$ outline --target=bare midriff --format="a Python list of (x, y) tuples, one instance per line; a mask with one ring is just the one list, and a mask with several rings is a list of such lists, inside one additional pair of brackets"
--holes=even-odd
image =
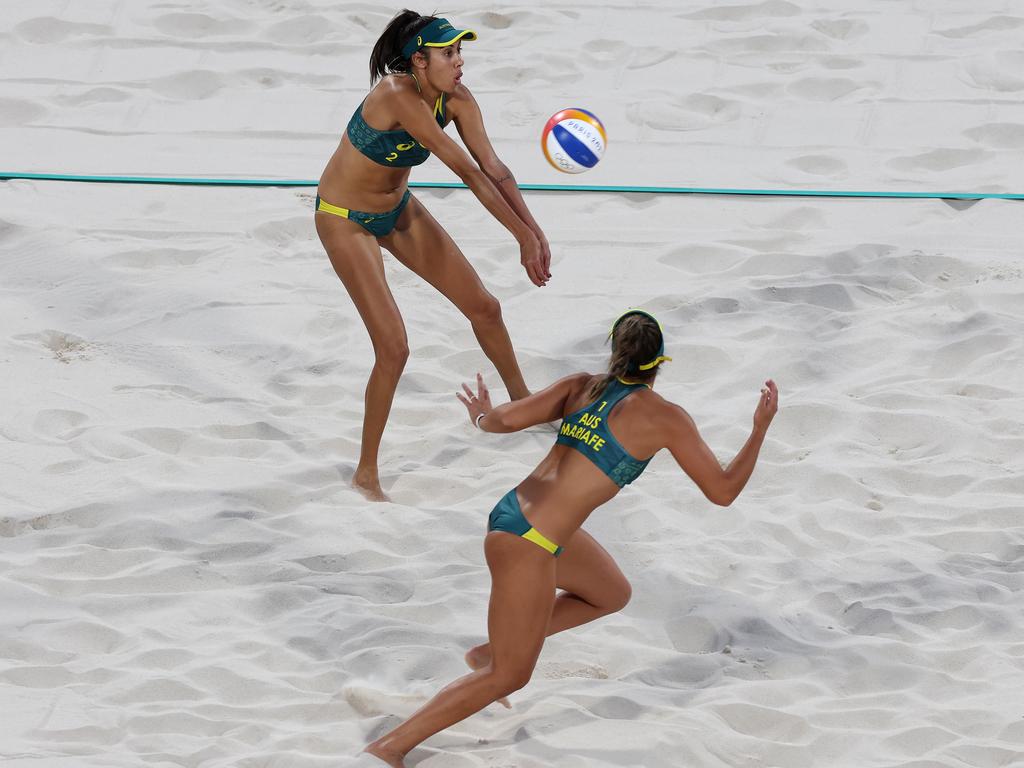
[(534, 471), (517, 486), (518, 494), (523, 514), (535, 528), (553, 541), (564, 546), (593, 510), (615, 496), (620, 489), (596, 466), (577, 451), (562, 445), (554, 445), (547, 455)]
[(410, 168), (389, 168), (376, 163), (363, 155), (353, 147), (347, 135), (343, 135), (341, 142), (325, 168), (319, 181), (318, 193), (322, 199), (334, 205), (366, 212), (385, 212), (394, 209), (399, 203), (407, 187)]

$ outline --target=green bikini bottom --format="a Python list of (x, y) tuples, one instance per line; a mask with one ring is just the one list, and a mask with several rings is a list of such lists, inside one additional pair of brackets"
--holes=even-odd
[(515, 488), (506, 494), (498, 503), (490, 514), (488, 527), (488, 531), (504, 531), (526, 539), (536, 544), (556, 557), (564, 550), (535, 529), (522, 513)]
[(333, 205), (323, 200), (317, 194), (315, 206), (316, 212), (324, 212), (354, 221), (376, 237), (383, 237), (389, 234), (394, 228), (410, 197), (410, 191), (407, 189), (396, 207), (391, 211), (384, 213), (369, 213), (357, 211)]

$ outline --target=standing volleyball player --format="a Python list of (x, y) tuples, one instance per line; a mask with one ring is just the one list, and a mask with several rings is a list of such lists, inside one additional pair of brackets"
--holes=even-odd
[(608, 552), (581, 527), (591, 513), (639, 476), (655, 453), (664, 447), (712, 503), (729, 505), (747, 484), (778, 403), (778, 391), (773, 381), (766, 381), (754, 413), (751, 435), (725, 469), (705, 443), (688, 413), (651, 390), (660, 364), (665, 360), (662, 331), (654, 317), (634, 309), (618, 319), (611, 330), (612, 354), (607, 374), (578, 373), (562, 379), (529, 397), (494, 408), (478, 374), (477, 393), (464, 386), (467, 397), (459, 396), (476, 426), (487, 432), (512, 432), (557, 419), (563, 419), (555, 444), (532, 473), (501, 499), (490, 515), (484, 550), (492, 581), (487, 623), (489, 642), (471, 649), (465, 658), (474, 671), (447, 686), (406, 721), (368, 746), (366, 751), (393, 766), (403, 766), (403, 758), (416, 744), (528, 684), (546, 636), (581, 625), (625, 607), (632, 588)]
[[(389, 251), (401, 262), (436, 288), (468, 318), (481, 348), (494, 365), (513, 401), (529, 395), (497, 303), (452, 239), (407, 187), (411, 168), (435, 153), (469, 188), (493, 216), (510, 231), (519, 243), (521, 262), (534, 285), (543, 286), (550, 277), (550, 248), (544, 235), (528, 209), (510, 171), (495, 154), (485, 130), (480, 110), (470, 91), (461, 82), (463, 71), (462, 42), (476, 40), (476, 32), (457, 29), (445, 20), (405, 10), (392, 19), (374, 47), (370, 60), (371, 84), (377, 83), (354, 112), (340, 143), (320, 178), (315, 217), (317, 232), (335, 270), (345, 286), (370, 335), (375, 357), (366, 390), (360, 456), (352, 484), (372, 500), (387, 500), (379, 481), (378, 451), (397, 385), (408, 356), (407, 336), (402, 318), (385, 278), (381, 246)], [(470, 155), (442, 130), (453, 121)]]

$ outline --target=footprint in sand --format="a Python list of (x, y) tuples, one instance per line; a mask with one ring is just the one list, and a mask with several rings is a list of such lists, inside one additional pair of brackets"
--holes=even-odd
[(146, 271), (158, 268), (169, 268), (174, 269), (185, 266), (192, 266), (210, 253), (209, 251), (194, 249), (157, 248), (159, 249), (133, 250), (120, 252), (102, 258), (102, 261), (111, 265), (116, 268), (131, 270), (142, 270)]
[(417, 708), (424, 703), (425, 698), (421, 696), (389, 694), (367, 686), (355, 684), (345, 686), (342, 690), (342, 695), (346, 702), (358, 713), (364, 717), (369, 717), (389, 714), (404, 717), (410, 715)]
[(998, 51), (975, 57), (965, 65), (966, 74), (981, 89), (1003, 93), (1014, 93), (1024, 90), (1024, 78), (1021, 74), (1024, 70), (1024, 51)]
[(29, 100), (6, 98), (0, 98), (0, 127), (15, 126), (31, 124), (48, 114), (48, 110), (43, 106)]
[(189, 433), (177, 429), (156, 427), (152, 427), (127, 431), (125, 435), (161, 452), (172, 455), (180, 453), (182, 447), (190, 437)]
[(766, 301), (781, 302), (792, 304), (806, 304), (836, 311), (845, 312), (853, 311), (856, 307), (848, 289), (840, 284), (833, 283), (809, 286), (771, 287), (754, 291), (758, 296)]
[(872, 91), (876, 88), (874, 84), (856, 81), (846, 78), (805, 78), (795, 81), (788, 86), (787, 91), (793, 95), (809, 101), (818, 102), (830, 102), (839, 100), (859, 91)]
[[(313, 219), (309, 214), (264, 222), (250, 231), (250, 235), (256, 240), (277, 250), (289, 246), (312, 241), (316, 237)], [(310, 200), (310, 210), (312, 207), (312, 200)]]
[(660, 97), (652, 100), (636, 102), (629, 107), (628, 118), (632, 122), (660, 130), (673, 131), (690, 131), (738, 120), (742, 111), (740, 105), (736, 102), (705, 94), (694, 94), (689, 96), (668, 100)]
[(88, 421), (88, 415), (77, 411), (60, 409), (50, 409), (39, 411), (33, 423), (33, 428), (36, 433), (45, 437), (66, 440), (70, 439), (80, 434), (82, 430), (77, 428)]
[(778, 54), (790, 57), (794, 52), (815, 53), (827, 53), (830, 49), (827, 41), (823, 40), (818, 36), (807, 34), (786, 34), (781, 32), (776, 34), (768, 34), (743, 37), (726, 37), (710, 41), (706, 47), (709, 53), (716, 56), (750, 56), (754, 54)]
[(204, 70), (191, 70), (151, 81), (151, 87), (154, 92), (171, 99), (180, 100), (200, 100), (212, 97), (225, 86), (225, 78), (215, 72)]
[(979, 39), (983, 33), (992, 32), (1016, 31), (1024, 27), (1024, 18), (1005, 16), (996, 16), (976, 24), (940, 30), (933, 30), (932, 34), (955, 39)]
[(273, 42), (285, 45), (304, 45), (320, 42), (332, 32), (332, 24), (323, 16), (313, 14), (296, 17), (273, 25), (266, 30), (264, 36)]
[(788, 165), (809, 174), (830, 177), (838, 177), (846, 175), (848, 171), (848, 166), (846, 162), (838, 158), (821, 155), (805, 155), (786, 161)]
[(646, 712), (648, 708), (630, 699), (619, 696), (605, 696), (586, 706), (589, 711), (601, 718), (627, 720), (640, 720), (642, 715)]
[(907, 172), (932, 171), (943, 171), (972, 166), (979, 164), (983, 161), (988, 153), (978, 149), (938, 149), (915, 155), (898, 157), (888, 161), (887, 165), (892, 168)]
[(803, 12), (798, 6), (783, 0), (769, 0), (768, 2), (746, 5), (727, 5), (708, 8), (692, 13), (683, 15), (679, 17), (696, 20), (731, 21), (735, 22), (758, 18), (780, 17), (784, 18), (798, 15)]
[(674, 247), (664, 254), (657, 257), (657, 262), (681, 271), (697, 274), (714, 274), (726, 271), (744, 260), (748, 254), (736, 248), (732, 248), (715, 244), (706, 245), (689, 245)]
[(252, 24), (240, 19), (217, 19), (205, 14), (193, 13), (172, 13), (157, 17), (153, 22), (154, 27), (169, 37), (181, 40), (190, 41), (200, 38), (222, 35), (237, 35), (249, 28)]
[(739, 702), (714, 706), (714, 710), (730, 728), (739, 733), (751, 737), (785, 743), (805, 743), (811, 735), (812, 730), (805, 718), (789, 714), (774, 708), (765, 707)]
[(550, 55), (550, 60), (542, 66), (511, 66), (497, 67), (485, 73), (487, 80), (501, 86), (523, 87), (529, 85), (555, 85), (567, 79), (571, 80), (579, 78), (582, 72), (577, 61), (567, 56)]
[(291, 435), (265, 422), (260, 421), (248, 424), (236, 425), (212, 425), (201, 430), (202, 435), (229, 440), (253, 440), (276, 441), (293, 439)]
[(839, 40), (851, 40), (858, 37), (862, 37), (870, 31), (870, 27), (864, 21), (848, 19), (820, 19), (811, 24), (812, 28), (831, 38)]
[(725, 634), (709, 620), (702, 616), (686, 616), (681, 618), (668, 621), (665, 625), (666, 634), (675, 649), (682, 653), (706, 653), (719, 652), (725, 647), (727, 639)]
[(28, 43), (49, 44), (62, 42), (72, 37), (106, 35), (112, 35), (112, 29), (104, 25), (71, 22), (51, 17), (41, 17), (25, 21), (15, 26), (13, 32)]
[(965, 135), (989, 148), (996, 149), (1024, 149), (1024, 124), (1014, 123), (989, 123), (964, 131)]
[(613, 64), (617, 65), (629, 53), (632, 46), (628, 46), (617, 40), (602, 40), (589, 40), (582, 52), (589, 63), (598, 66)]
[(132, 95), (123, 89), (110, 87), (97, 87), (72, 95), (55, 95), (53, 101), (61, 105), (78, 107), (122, 102), (131, 99)]
[[(25, 232), (25, 228), (7, 221), (0, 219), (0, 242), (9, 242), (16, 239)], [(0, 114), (2, 114), (3, 108), (2, 103), (3, 99), (0, 99)]]
[(506, 29), (512, 25), (514, 19), (511, 15), (492, 12), (486, 12), (481, 14), (477, 17), (479, 26), (491, 29)]
[(70, 334), (54, 330), (47, 330), (40, 333), (15, 336), (15, 340), (39, 345), (50, 351), (55, 359), (63, 363), (70, 363), (77, 360), (89, 360), (88, 352), (93, 345), (81, 338)]

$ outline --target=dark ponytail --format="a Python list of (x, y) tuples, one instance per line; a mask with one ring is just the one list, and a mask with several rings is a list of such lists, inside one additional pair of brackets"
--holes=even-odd
[(659, 365), (647, 371), (640, 371), (638, 367), (658, 358), (663, 342), (662, 332), (657, 322), (646, 314), (628, 314), (616, 323), (612, 333), (612, 353), (607, 374), (596, 379), (592, 384), (588, 393), (589, 397), (596, 398), (616, 377), (638, 382), (649, 383), (655, 379)]
[(369, 64), (371, 86), (384, 75), (395, 72), (410, 72), (410, 62), (402, 56), (403, 46), (416, 34), (434, 20), (436, 16), (423, 16), (409, 9), (404, 9), (391, 20), (376, 43), (372, 51)]

